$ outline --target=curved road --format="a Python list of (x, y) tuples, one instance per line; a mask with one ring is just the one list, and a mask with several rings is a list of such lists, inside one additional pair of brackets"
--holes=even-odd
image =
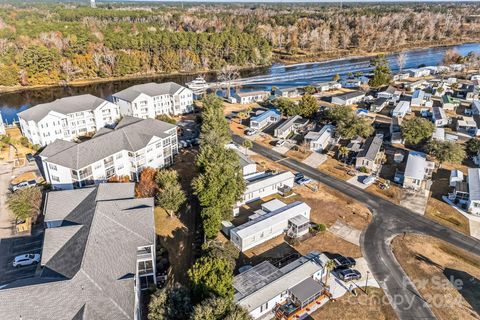
[[(296, 160), (289, 158), (254, 142), (252, 150), (257, 153), (312, 178), (368, 206), (373, 211), (373, 220), (361, 236), (362, 252), (375, 278), (381, 285), (400, 319), (436, 319), (428, 305), (423, 299), (396, 260), (389, 244), (394, 236), (405, 232), (423, 234), (441, 239), (470, 252), (480, 256), (480, 241), (448, 228), (380, 197), (360, 189), (348, 183), (325, 174)], [(239, 136), (233, 135), (233, 140), (240, 145), (244, 139)]]

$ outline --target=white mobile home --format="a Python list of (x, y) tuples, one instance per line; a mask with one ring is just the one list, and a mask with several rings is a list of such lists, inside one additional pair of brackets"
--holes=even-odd
[(235, 94), (236, 101), (241, 104), (248, 104), (252, 103), (265, 101), (270, 96), (270, 92), (264, 91), (256, 91), (254, 92), (239, 92)]
[(298, 129), (302, 128), (308, 124), (308, 119), (305, 119), (298, 115), (291, 117), (277, 127), (274, 131), (274, 137), (281, 139), (285, 139), (286, 138), (292, 133), (296, 133)]
[(434, 162), (428, 161), (426, 159), (426, 155), (420, 152), (410, 152), (407, 159), (407, 163), (404, 175), (403, 182), (403, 188), (411, 189), (416, 190), (424, 189), (428, 186), (426, 184), (431, 177), (435, 166)]
[(277, 193), (279, 189), (286, 186), (292, 188), (294, 184), (294, 177), (293, 173), (289, 171), (286, 171), (275, 174), (270, 172), (260, 172), (248, 175), (244, 177), (246, 184), (246, 189), (241, 199), (237, 204), (237, 206), (243, 205), (243, 204), (258, 200), (264, 197)]
[(281, 120), (281, 116), (280, 112), (274, 109), (270, 109), (260, 114), (250, 118), (250, 128), (258, 130), (262, 130), (268, 126), (272, 124), (276, 123)]
[(335, 127), (332, 125), (326, 125), (318, 132), (308, 132), (304, 139), (309, 145), (310, 150), (320, 152), (324, 150), (332, 143), (334, 139), (334, 135)]
[(468, 168), (468, 187), (469, 191), (468, 212), (474, 215), (480, 216), (480, 169), (476, 168)]
[(460, 103), (458, 99), (456, 99), (449, 95), (443, 95), (442, 98), (442, 108), (445, 110), (450, 110), (454, 111), (458, 106), (459, 108)]
[(418, 89), (414, 91), (414, 92), (412, 95), (411, 102), (411, 106), (414, 107), (418, 107), (425, 106), (430, 99), (431, 95), (425, 93), (425, 91)]
[(328, 82), (316, 83), (312, 85), (319, 91), (322, 92), (333, 90), (341, 89), (342, 87), (341, 83), (334, 81), (330, 81)]
[[(275, 317), (274, 310), (280, 304), (291, 302), (297, 307), (303, 309), (309, 303), (313, 302), (320, 297), (324, 289), (321, 283), (327, 274), (325, 267), (329, 259), (326, 255), (316, 252), (312, 252), (280, 268), (275, 267), (270, 262), (265, 261), (242, 273), (236, 276), (233, 284), (235, 291), (234, 298), (234, 302), (247, 309), (253, 319), (271, 319)], [(302, 300), (303, 293), (306, 288), (310, 290), (306, 301)], [(314, 298), (312, 302), (310, 298)]]
[(478, 124), (476, 120), (479, 116), (471, 117), (462, 116), (457, 119), (457, 126), (456, 128), (457, 132), (458, 132), (470, 135), (474, 137), (480, 135), (480, 129), (478, 128)]
[(302, 236), (308, 232), (310, 223), (310, 214), (311, 208), (304, 202), (297, 201), (287, 205), (282, 202), (283, 206), (273, 211), (269, 211), (267, 206), (262, 206), (262, 212), (255, 218), (241, 225), (230, 230), (230, 240), (240, 251), (244, 252), (252, 248), (278, 236), (286, 232), (289, 236), (296, 237)]
[(392, 112), (392, 117), (395, 117), (402, 118), (406, 116), (406, 114), (410, 112), (410, 102), (406, 101), (400, 101), (397, 105)]
[(443, 109), (443, 108), (438, 107), (434, 107), (433, 109), (432, 116), (432, 120), (436, 127), (443, 127), (448, 125), (449, 123), (449, 117), (448, 117)]
[(362, 101), (365, 96), (365, 92), (359, 91), (353, 91), (336, 96), (332, 97), (332, 102), (333, 104), (344, 105), (351, 105), (356, 104)]

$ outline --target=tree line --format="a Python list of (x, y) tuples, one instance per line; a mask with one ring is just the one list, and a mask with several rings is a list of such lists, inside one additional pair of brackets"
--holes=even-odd
[[(251, 318), (247, 310), (233, 302), (234, 291), (233, 284), (233, 274), (239, 252), (230, 242), (222, 243), (216, 239), (221, 227), (221, 220), (231, 220), (233, 206), (240, 198), (245, 189), (245, 185), (238, 156), (234, 150), (224, 148), (231, 139), (228, 125), (223, 114), (223, 105), (221, 100), (213, 95), (207, 95), (202, 101), (201, 145), (196, 161), (198, 175), (192, 182), (193, 193), (198, 197), (201, 208), (201, 217), (202, 227), (205, 238), (200, 256), (188, 271), (189, 286), (185, 287), (178, 284), (159, 290), (151, 297), (148, 319), (153, 320), (175, 319), (182, 320), (188, 319), (195, 320), (250, 320)], [(151, 186), (138, 184), (137, 190), (152, 190)], [(175, 180), (171, 177), (161, 179), (168, 181)], [(157, 173), (157, 185), (161, 186)]]
[(183, 9), (178, 6), (133, 6), (109, 5), (95, 9), (73, 4), (31, 4), (27, 6), (20, 3), (0, 5), (0, 85), (6, 86), (68, 83), (73, 80), (103, 78), (162, 73), (217, 70), (226, 65), (249, 67), (269, 64), (276, 58), (286, 55), (329, 56), (397, 50), (420, 45), (436, 45), (456, 41), (478, 41), (480, 23), (467, 17), (480, 13), (480, 8), (472, 4), (443, 5), (433, 4), (403, 5), (354, 5), (341, 9), (333, 6), (307, 5), (299, 6), (277, 5), (229, 5), (223, 4), (204, 6), (190, 5)]

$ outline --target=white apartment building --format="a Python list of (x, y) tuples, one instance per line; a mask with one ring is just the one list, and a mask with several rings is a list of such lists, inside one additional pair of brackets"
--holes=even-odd
[(119, 107), (108, 101), (89, 94), (81, 95), (58, 99), (52, 102), (37, 105), (19, 113), (18, 116), (21, 130), (24, 136), (33, 144), (45, 146), (53, 142), (58, 139), (70, 141), (80, 136), (95, 132), (99, 129), (103, 127), (115, 124), (120, 117), (120, 112)]
[(137, 180), (140, 173), (145, 167), (161, 168), (173, 164), (173, 156), (178, 152), (177, 127), (171, 124), (153, 119), (141, 119), (125, 116), (114, 129), (102, 129), (91, 139), (81, 143), (58, 140), (46, 147), (40, 154), (43, 169), (46, 181), (57, 189), (69, 189), (78, 188), (103, 182), (115, 176), (120, 177), (128, 176), (130, 180)]
[(113, 100), (120, 108), (121, 114), (145, 119), (148, 118), (154, 118), (159, 115), (178, 115), (188, 113), (193, 111), (193, 91), (176, 83), (170, 82), (165, 83), (149, 83), (133, 86), (119, 92), (113, 94)]
[(0, 114), (0, 135), (2, 135), (6, 134), (6, 133), (5, 122), (4, 124), (3, 119), (1, 113)]

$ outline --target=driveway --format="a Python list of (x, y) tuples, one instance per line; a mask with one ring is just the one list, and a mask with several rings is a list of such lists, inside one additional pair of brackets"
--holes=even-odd
[[(366, 205), (373, 213), (372, 221), (362, 235), (360, 241), (363, 254), (373, 275), (387, 295), (392, 306), (400, 319), (436, 319), (433, 313), (394, 257), (390, 244), (392, 239), (397, 235), (403, 234), (404, 232), (417, 233), (439, 238), (480, 257), (480, 241), (472, 237), (462, 234), (395, 204), (374, 194), (369, 193), (341, 180), (314, 169), (294, 159), (286, 158), (270, 149), (254, 143), (253, 151), (274, 161), (282, 160), (282, 164), (295, 171), (301, 172), (333, 189), (343, 193), (347, 196)], [(243, 139), (235, 134), (232, 139), (237, 143), (241, 144)]]
[(429, 197), (429, 190), (411, 191), (413, 190), (402, 190), (400, 202), (400, 205), (420, 215), (424, 215)]
[(358, 246), (360, 246), (360, 242), (361, 230), (356, 229), (347, 225), (338, 219), (328, 230), (332, 233), (345, 240), (349, 242)]
[(303, 160), (303, 163), (311, 167), (316, 168), (317, 168), (327, 160), (327, 155), (316, 152), (313, 152), (313, 153)]
[(361, 173), (349, 179), (347, 182), (363, 190), (370, 186), (372, 184), (364, 184), (363, 181), (370, 175), (366, 174), (363, 174)]

